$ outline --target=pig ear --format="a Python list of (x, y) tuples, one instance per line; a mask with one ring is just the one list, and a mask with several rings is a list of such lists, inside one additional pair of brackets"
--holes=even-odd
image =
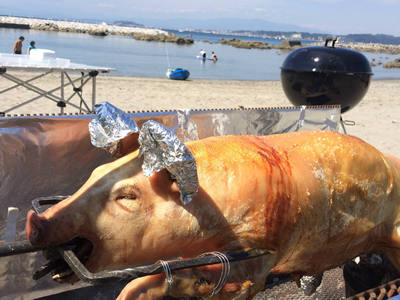
[(136, 124), (134, 120), (132, 120), (128, 114), (119, 109), (107, 102), (95, 104), (94, 109), (96, 114), (94, 119), (91, 120), (89, 124), (89, 130), (92, 144), (96, 147), (102, 148), (111, 153), (115, 157), (120, 157), (139, 148), (138, 137), (139, 128)]
[(175, 194), (180, 195), (180, 191), (178, 182), (173, 177), (170, 172), (166, 169), (164, 169), (160, 171), (153, 174), (149, 179), (152, 189), (152, 190), (161, 195), (172, 193)]
[(117, 148), (115, 152), (112, 155), (117, 158), (121, 157), (134, 151), (138, 149), (140, 145), (139, 144), (138, 139), (139, 133), (134, 132), (122, 139), (117, 142)]
[(143, 163), (142, 168), (145, 175), (150, 177), (155, 172), (165, 169), (170, 173), (172, 179), (176, 181), (181, 195), (181, 200), (183, 204), (187, 204), (191, 201), (193, 196), (197, 193), (198, 187), (198, 181), (196, 163), (194, 157), (190, 151), (178, 138), (175, 134), (161, 124), (151, 120), (144, 123), (139, 134), (140, 154), (143, 158)]
[(173, 192), (179, 192), (180, 194), (180, 190), (179, 185), (177, 181), (170, 172), (167, 171), (169, 180), (170, 182), (170, 190)]
[(177, 182), (177, 181), (174, 180), (171, 185), (171, 191), (174, 192), (180, 192), (179, 185)]

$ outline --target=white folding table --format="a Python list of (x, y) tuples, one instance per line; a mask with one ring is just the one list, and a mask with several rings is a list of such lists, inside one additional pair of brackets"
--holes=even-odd
[[(96, 101), (96, 76), (100, 73), (109, 73), (113, 68), (86, 65), (82, 64), (72, 63), (67, 59), (58, 58), (43, 60), (33, 60), (27, 55), (16, 55), (0, 53), (0, 76), (15, 83), (13, 86), (0, 90), (0, 95), (21, 86), (38, 94), (38, 95), (14, 106), (9, 108), (5, 108), (0, 104), (0, 116), (4, 115), (22, 106), (44, 97), (56, 103), (60, 109), (60, 113), (64, 113), (64, 108), (67, 105), (77, 108), (81, 112), (92, 112)], [(58, 86), (49, 90), (45, 90), (35, 85), (34, 81), (47, 75), (59, 72), (61, 81)], [(34, 76), (26, 80), (24, 80), (14, 75), (7, 72), (13, 70), (21, 70), (35, 72)], [(82, 95), (83, 87), (91, 81), (92, 85), (91, 102), (90, 106), (85, 100)], [(65, 87), (72, 86), (72, 91), (70, 95), (65, 95)], [(78, 78), (72, 79), (69, 73), (78, 73), (82, 74)], [(79, 105), (71, 102), (75, 95), (79, 98)], [(60, 95), (53, 94), (60, 89)]]

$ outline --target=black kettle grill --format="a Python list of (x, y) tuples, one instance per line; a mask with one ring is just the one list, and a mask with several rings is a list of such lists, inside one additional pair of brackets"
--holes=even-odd
[[(287, 56), (281, 68), (281, 82), (285, 93), (291, 103), (297, 106), (302, 105), (341, 105), (342, 114), (358, 104), (367, 92), (372, 74), (370, 65), (366, 57), (359, 52), (343, 48), (334, 48), (337, 37), (328, 37), (325, 42), (325, 46), (313, 46), (300, 48), (293, 51)], [(331, 40), (331, 46), (328, 45)]]

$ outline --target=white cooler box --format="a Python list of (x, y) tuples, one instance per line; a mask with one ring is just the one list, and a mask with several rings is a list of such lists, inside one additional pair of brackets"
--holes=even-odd
[(30, 54), (29, 56), (31, 60), (41, 60), (39, 61), (51, 59), (56, 59), (56, 56), (55, 51), (47, 49), (31, 49)]

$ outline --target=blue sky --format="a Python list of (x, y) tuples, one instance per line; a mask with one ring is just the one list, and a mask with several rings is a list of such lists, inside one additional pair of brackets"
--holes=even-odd
[(92, 19), (110, 21), (120, 19), (140, 22), (150, 26), (151, 20), (165, 20), (168, 27), (168, 20), (177, 19), (196, 20), (216, 19), (221, 18), (250, 19), (257, 19), (277, 23), (290, 24), (317, 31), (337, 34), (358, 33), (382, 33), (400, 36), (400, 0), (235, 0), (205, 0), (201, 1), (185, 0), (144, 0), (140, 1), (124, 0), (71, 0), (65, 1), (43, 0), (0, 0), (0, 15), (38, 16), (42, 17)]

